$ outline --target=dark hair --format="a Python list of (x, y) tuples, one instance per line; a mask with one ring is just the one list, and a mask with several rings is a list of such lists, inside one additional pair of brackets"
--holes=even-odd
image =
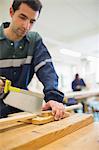
[(13, 7), (14, 12), (19, 9), (19, 8), (22, 3), (28, 4), (27, 5), (35, 11), (39, 11), (39, 15), (42, 7), (42, 3), (38, 0), (14, 0), (12, 4), (12, 9)]
[(75, 78), (78, 78), (79, 76), (79, 74), (77, 72), (75, 75)]

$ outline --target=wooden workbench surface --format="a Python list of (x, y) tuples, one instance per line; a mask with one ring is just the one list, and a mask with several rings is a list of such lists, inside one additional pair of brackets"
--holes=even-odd
[[(93, 124), (93, 118), (91, 115), (83, 114), (74, 114), (67, 118), (65, 118), (59, 121), (50, 122), (50, 123), (42, 125), (37, 125), (29, 124), (22, 122), (17, 122), (9, 123), (5, 124), (5, 123), (0, 125), (0, 150), (36, 150), (54, 141), (59, 139), (84, 127), (90, 124)], [(95, 136), (94, 133), (92, 136)], [(93, 126), (93, 130), (95, 130), (94, 128)], [(80, 134), (79, 132), (79, 136), (80, 138)], [(97, 133), (99, 131), (98, 129)], [(77, 137), (76, 137), (77, 139), (79, 138)], [(91, 134), (89, 137), (90, 138)], [(93, 138), (95, 137), (91, 137)], [(68, 144), (67, 146), (69, 146)], [(61, 150), (61, 147), (60, 148)]]
[(77, 131), (70, 134), (52, 143), (47, 145), (48, 146), (45, 146), (39, 150), (56, 150), (54, 149), (61, 150), (99, 150), (99, 122), (95, 122), (79, 130), (77, 130)]

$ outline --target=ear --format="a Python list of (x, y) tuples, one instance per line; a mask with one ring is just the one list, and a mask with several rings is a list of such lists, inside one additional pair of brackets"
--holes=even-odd
[(14, 13), (13, 9), (14, 8), (10, 7), (10, 16), (13, 17)]

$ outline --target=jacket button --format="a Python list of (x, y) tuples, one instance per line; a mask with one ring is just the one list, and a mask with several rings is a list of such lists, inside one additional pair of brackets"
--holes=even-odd
[(22, 46), (19, 46), (20, 49), (22, 49)]
[(14, 71), (14, 75), (16, 75), (16, 71)]
[(13, 46), (14, 45), (11, 41), (11, 46)]
[(15, 55), (13, 55), (13, 58), (15, 58)]

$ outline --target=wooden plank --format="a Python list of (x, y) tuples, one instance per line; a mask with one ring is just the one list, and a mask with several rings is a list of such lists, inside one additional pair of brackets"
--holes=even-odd
[[(35, 118), (36, 116), (38, 117), (37, 120), (39, 121), (40, 120), (41, 122), (37, 122), (37, 124), (43, 124), (43, 118), (41, 118), (37, 116), (37, 114), (25, 113), (24, 112), (22, 114), (20, 113), (20, 115), (13, 116), (8, 118), (3, 118), (3, 119), (0, 119), (0, 127), (2, 124), (4, 124), (4, 123), (12, 123), (17, 121), (24, 121), (28, 123), (33, 123), (34, 122), (36, 124), (36, 122), (35, 121), (32, 121), (33, 118), (35, 118), (34, 120), (36, 120), (36, 118)], [(44, 112), (45, 114), (50, 114), (51, 115), (51, 117), (49, 117), (49, 120), (46, 118), (47, 121), (46, 122), (44, 117), (44, 123), (50, 122), (50, 121), (54, 121), (54, 117), (51, 114), (52, 114), (52, 111), (41, 111), (41, 116)], [(65, 108), (65, 111), (70, 111), (70, 110), (77, 109), (77, 108), (81, 108), (82, 106), (79, 102), (77, 105), (68, 106)], [(66, 118), (69, 114), (66, 112)], [(42, 119), (41, 121), (40, 119)]]
[(22, 114), (10, 117), (0, 119), (0, 126), (1, 126), (8, 123), (9, 124), (10, 122), (10, 124), (15, 122), (18, 121), (22, 121), (26, 120), (31, 119), (37, 115), (37, 114), (26, 113), (22, 113)]
[(77, 98), (86, 98), (95, 96), (99, 96), (99, 89), (93, 89), (91, 90), (78, 91), (74, 92), (69, 92), (65, 94), (65, 97), (70, 98), (72, 97)]
[[(53, 117), (52, 112), (48, 111), (50, 112), (45, 112), (47, 111), (43, 112), (42, 114), (35, 117), (31, 120), (31, 123), (36, 125), (45, 124), (50, 122), (55, 121), (54, 116)], [(65, 112), (64, 116), (62, 117), (65, 118), (70, 116), (70, 113), (69, 112)]]
[(77, 149), (82, 150), (99, 150), (99, 122), (95, 122), (91, 124), (69, 135), (65, 136), (62, 138), (45, 146), (44, 147), (39, 149), (40, 150), (56, 150), (54, 149), (61, 150), (79, 150)]
[(0, 130), (0, 150), (33, 150), (38, 149), (45, 145), (50, 143), (75, 131), (83, 127), (84, 127), (93, 122), (93, 118), (92, 115), (84, 114), (75, 114), (67, 118), (62, 119), (62, 120), (49, 123), (48, 124), (40, 125), (24, 124), (22, 126), (18, 126), (12, 127), (11, 128), (7, 127), (3, 129)]

